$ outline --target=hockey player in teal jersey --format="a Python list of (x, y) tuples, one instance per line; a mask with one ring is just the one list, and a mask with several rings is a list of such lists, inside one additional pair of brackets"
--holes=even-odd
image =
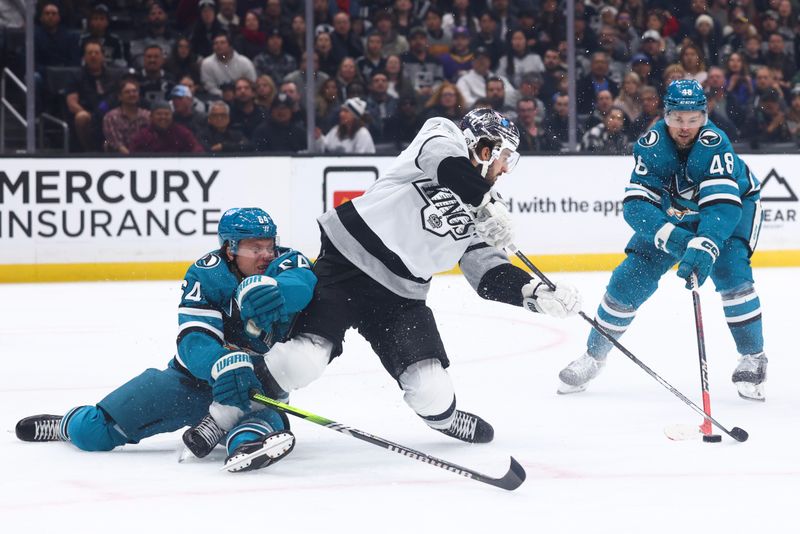
[[(686, 279), (689, 288), (694, 273), (700, 285), (710, 276), (721, 297), (725, 318), (741, 357), (732, 377), (741, 397), (764, 401), (767, 359), (764, 353), (760, 302), (754, 287), (750, 258), (756, 246), (762, 215), (759, 197), (760, 183), (733, 149), (726, 135), (707, 119), (707, 102), (701, 86), (694, 80), (676, 80), (669, 85), (665, 98), (665, 118), (644, 134), (634, 146), (634, 168), (625, 191), (624, 218), (635, 231), (625, 250), (626, 258), (614, 271), (596, 315), (597, 322), (615, 337), (621, 336), (631, 324), (638, 309), (656, 290), (659, 280), (674, 264), (678, 263), (677, 276)], [(586, 353), (561, 371), (559, 393), (581, 392), (604, 366), (612, 344), (593, 329), (589, 335)]]
[(218, 234), (220, 247), (197, 260), (188, 270), (182, 285), (183, 292), (178, 311), (179, 328), (176, 353), (165, 370), (149, 369), (112, 392), (94, 406), (82, 406), (71, 409), (64, 416), (38, 415), (22, 419), (16, 426), (17, 437), (25, 441), (69, 441), (80, 449), (88, 451), (107, 451), (121, 445), (136, 443), (145, 438), (196, 424), (210, 413), (227, 436), (225, 443), (228, 453), (226, 465), (230, 471), (249, 470), (267, 466), (289, 453), (294, 445), (294, 438), (288, 428), (288, 421), (275, 411), (251, 404), (248, 393), (253, 389), (280, 397), (266, 370), (263, 356), (275, 342), (284, 339), (293, 317), (310, 302), (316, 281), (309, 261), (297, 251), (277, 245), (277, 226), (266, 212), (257, 208), (235, 208), (226, 211), (220, 220)]

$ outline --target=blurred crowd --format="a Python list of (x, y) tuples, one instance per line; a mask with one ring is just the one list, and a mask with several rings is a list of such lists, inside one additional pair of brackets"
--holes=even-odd
[[(202, 152), (297, 152), (312, 149), (328, 153), (398, 152), (410, 141), (424, 120), (438, 115), (458, 122), (469, 109), (491, 106), (519, 125), (522, 152), (556, 152), (564, 150), (568, 139), (567, 46), (565, 3), (552, 0), (313, 0), (313, 50), (305, 50), (305, 3), (301, 0), (109, 0), (104, 4), (80, 0), (43, 0), (37, 6), (35, 34), (35, 66), (38, 109), (61, 118), (70, 125), (73, 152), (157, 153)], [(576, 19), (578, 140), (582, 151), (621, 154), (662, 115), (661, 98), (666, 85), (674, 79), (693, 78), (705, 86), (711, 118), (736, 143), (751, 147), (796, 147), (800, 134), (800, 38), (797, 0), (576, 0)], [(24, 20), (21, 0), (0, 0), (3, 60), (16, 71), (24, 72), (23, 48), (18, 45)], [(312, 53), (314, 87), (306, 87), (306, 57)], [(315, 114), (314, 147), (307, 147), (309, 113)], [(314, 109), (306, 109), (306, 91), (313, 91)]]

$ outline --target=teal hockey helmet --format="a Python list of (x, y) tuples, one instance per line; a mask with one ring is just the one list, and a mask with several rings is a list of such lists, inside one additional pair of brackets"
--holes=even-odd
[(674, 112), (685, 111), (697, 111), (703, 113), (702, 123), (698, 126), (706, 125), (708, 115), (707, 104), (707, 99), (702, 87), (696, 80), (681, 79), (671, 82), (667, 88), (664, 100), (665, 118), (668, 125), (673, 125), (670, 120), (670, 114)]
[(266, 239), (271, 238), (275, 239), (277, 245), (277, 227), (273, 220), (267, 212), (259, 208), (231, 208), (226, 211), (221, 218), (218, 227), (218, 236), (220, 247), (227, 243), (230, 251), (235, 255), (238, 250), (239, 241), (246, 239)]

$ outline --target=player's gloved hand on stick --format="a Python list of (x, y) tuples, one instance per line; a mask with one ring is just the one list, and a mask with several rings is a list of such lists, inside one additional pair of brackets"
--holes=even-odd
[[(212, 383), (212, 392), (214, 403), (224, 407), (233, 408), (237, 410), (224, 410), (231, 418), (238, 413), (237, 419), (250, 409), (250, 393), (252, 389), (262, 392), (262, 386), (255, 374), (253, 365), (250, 357), (246, 352), (237, 351), (226, 354), (214, 363), (211, 373)], [(214, 411), (210, 410), (216, 421), (224, 428), (223, 422)]]
[(513, 226), (510, 214), (507, 207), (498, 193), (492, 190), (485, 194), (483, 201), (477, 208), (474, 208), (475, 226), (476, 233), (490, 246), (502, 249), (512, 244), (513, 240)]
[(537, 280), (533, 280), (522, 287), (523, 306), (531, 311), (545, 314), (558, 318), (565, 318), (577, 314), (581, 308), (581, 296), (575, 287), (565, 283), (557, 283), (554, 291), (548, 285)]
[[(239, 285), (235, 294), (235, 299), (239, 307), (242, 320), (246, 325), (250, 320), (261, 330), (270, 330), (274, 322), (289, 320), (285, 308), (285, 300), (275, 279), (267, 276), (256, 275), (245, 278)], [(246, 330), (249, 335), (253, 336), (261, 333), (248, 327)]]
[(692, 279), (692, 273), (696, 273), (698, 286), (702, 285), (709, 275), (715, 262), (719, 255), (719, 250), (716, 244), (712, 240), (705, 237), (695, 237), (689, 241), (686, 251), (681, 259), (678, 268), (677, 275), (686, 280), (686, 288), (691, 290), (693, 286)]

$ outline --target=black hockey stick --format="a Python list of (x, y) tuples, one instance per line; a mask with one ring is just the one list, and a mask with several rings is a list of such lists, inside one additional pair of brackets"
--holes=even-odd
[(278, 401), (251, 390), (251, 400), (339, 432), (399, 454), (446, 470), (462, 476), (506, 490), (514, 490), (522, 484), (526, 477), (526, 473), (520, 464), (511, 456), (510, 461), (510, 466), (507, 472), (500, 478), (494, 478), (455, 464), (373, 435), (347, 426)]
[[(680, 399), (701, 416), (709, 420), (722, 431), (738, 442), (745, 442), (749, 436), (745, 430), (735, 426), (731, 430), (727, 429), (688, 398), (651, 369), (621, 344), (609, 333), (593, 319), (588, 316), (581, 310), (578, 314), (590, 324), (602, 336), (663, 386)], [(518, 249), (513, 244), (505, 248), (510, 252), (517, 256), (521, 261), (551, 289), (555, 291), (556, 285), (546, 276)]]

